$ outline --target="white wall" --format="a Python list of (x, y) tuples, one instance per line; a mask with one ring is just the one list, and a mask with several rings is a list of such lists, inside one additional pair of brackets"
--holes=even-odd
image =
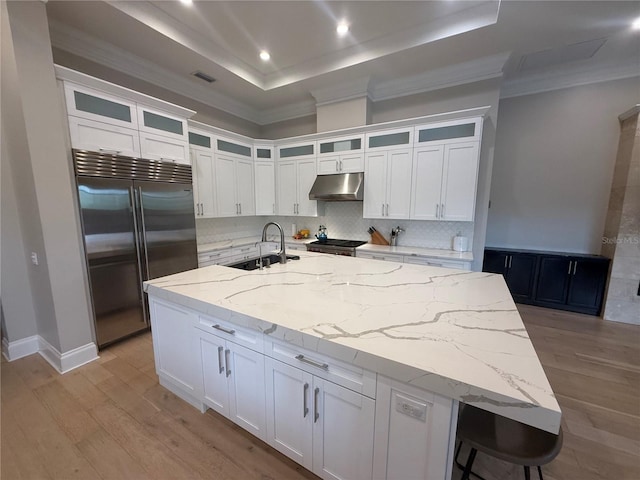
[(316, 114), (299, 118), (268, 124), (262, 126), (259, 138), (268, 139), (279, 139), (316, 133), (317, 122), (316, 119)]
[(604, 226), (620, 130), (618, 115), (635, 105), (640, 98), (640, 82), (638, 77), (501, 100), (496, 145), (486, 245), (492, 246), (599, 254)]

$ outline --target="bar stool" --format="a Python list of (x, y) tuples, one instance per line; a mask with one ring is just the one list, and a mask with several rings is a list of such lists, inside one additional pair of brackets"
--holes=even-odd
[[(458, 436), (460, 443), (456, 451), (455, 462), (459, 468), (463, 469), (462, 480), (468, 480), (470, 474), (482, 480), (484, 479), (471, 471), (472, 466), (478, 451), (499, 459), (524, 467), (525, 479), (530, 480), (530, 467), (537, 467), (539, 478), (543, 480), (541, 466), (551, 462), (561, 450), (563, 438), (562, 428), (557, 435), (538, 429), (469, 405), (464, 405), (458, 423)], [(458, 462), (458, 457), (463, 442), (472, 447), (465, 466)]]

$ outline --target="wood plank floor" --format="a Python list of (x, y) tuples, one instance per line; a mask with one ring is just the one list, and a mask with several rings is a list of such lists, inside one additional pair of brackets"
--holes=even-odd
[[(201, 478), (221, 480), (270, 479), (309, 479), (315, 476), (210, 410), (204, 415), (160, 386), (155, 374), (150, 333), (103, 350), (100, 360), (60, 376), (37, 354), (10, 363), (3, 360), (1, 367), (1, 478), (5, 480), (22, 479), (182, 479)], [(605, 322), (597, 318), (528, 306), (519, 306), (527, 328), (563, 411), (564, 447), (557, 459), (543, 468), (547, 480), (640, 479), (640, 327)], [(474, 469), (488, 480), (524, 479), (521, 469), (479, 454)]]

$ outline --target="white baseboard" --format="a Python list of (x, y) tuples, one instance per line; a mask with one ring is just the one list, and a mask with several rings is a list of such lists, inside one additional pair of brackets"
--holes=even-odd
[(61, 353), (54, 347), (41, 337), (38, 337), (39, 351), (40, 355), (60, 373), (63, 374), (67, 372), (99, 358), (97, 354), (97, 346), (92, 342), (85, 345), (69, 351)]
[(39, 348), (39, 338), (38, 334), (33, 336), (11, 342), (9, 342), (6, 338), (2, 338), (2, 353), (9, 362), (38, 352)]

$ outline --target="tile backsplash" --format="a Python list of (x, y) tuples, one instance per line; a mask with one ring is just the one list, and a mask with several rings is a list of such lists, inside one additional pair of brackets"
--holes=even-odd
[(315, 235), (320, 224), (325, 225), (330, 238), (334, 238), (370, 241), (370, 236), (367, 231), (370, 225), (374, 227), (388, 240), (392, 228), (399, 226), (405, 230), (398, 238), (398, 245), (431, 248), (452, 249), (452, 237), (459, 233), (468, 237), (470, 249), (473, 242), (473, 222), (457, 222), (367, 219), (362, 218), (363, 202), (326, 202), (324, 216), (314, 217), (241, 217), (210, 219), (201, 219), (196, 222), (198, 243), (202, 244), (251, 236), (259, 236), (265, 223), (271, 220), (279, 223), (287, 236), (291, 236), (292, 224), (296, 225), (297, 230), (307, 228)]

